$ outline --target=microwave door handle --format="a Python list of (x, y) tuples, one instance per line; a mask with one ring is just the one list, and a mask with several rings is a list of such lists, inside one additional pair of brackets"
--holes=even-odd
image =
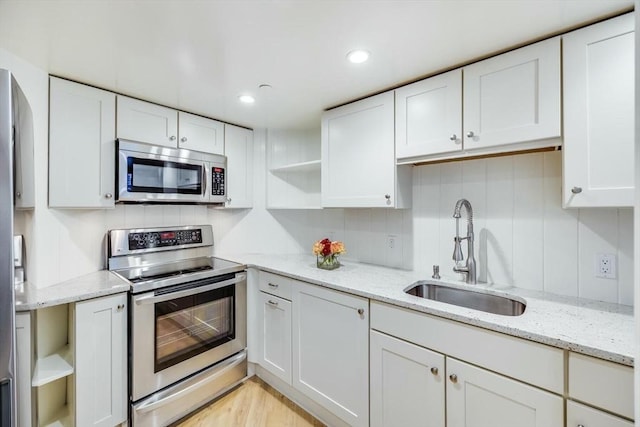
[(159, 295), (151, 295), (145, 296), (135, 299), (136, 305), (154, 304), (155, 303), (162, 302), (196, 294), (224, 287), (230, 285), (239, 283), (246, 280), (246, 274), (238, 274), (234, 279), (230, 279), (223, 281), (217, 282), (207, 285), (170, 293)]
[(207, 164), (203, 163), (202, 177), (203, 185), (203, 191), (202, 195), (205, 199), (206, 198), (207, 188), (207, 180), (206, 165)]

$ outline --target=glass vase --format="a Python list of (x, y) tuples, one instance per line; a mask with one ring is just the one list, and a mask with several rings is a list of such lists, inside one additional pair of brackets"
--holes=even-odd
[(339, 267), (340, 263), (338, 259), (338, 255), (333, 254), (325, 256), (319, 255), (317, 257), (317, 267), (321, 269), (329, 270), (333, 270)]

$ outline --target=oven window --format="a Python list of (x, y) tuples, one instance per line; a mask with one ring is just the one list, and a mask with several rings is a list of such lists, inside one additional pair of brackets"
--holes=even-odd
[(202, 179), (203, 171), (203, 165), (182, 163), (151, 159), (145, 159), (133, 157), (127, 157), (128, 174), (127, 191), (132, 192), (160, 193), (181, 194), (201, 194), (203, 185)]
[(235, 339), (234, 316), (234, 284), (227, 287), (155, 304), (155, 363), (154, 372), (158, 372), (208, 350)]

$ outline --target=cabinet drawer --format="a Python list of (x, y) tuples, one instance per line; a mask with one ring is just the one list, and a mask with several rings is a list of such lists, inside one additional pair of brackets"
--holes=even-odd
[(632, 419), (634, 415), (634, 400), (633, 368), (626, 366), (575, 353), (569, 353), (569, 397)]
[(590, 427), (633, 427), (633, 422), (614, 416), (590, 407), (571, 401), (567, 401), (567, 427), (575, 427), (579, 426)]
[(259, 289), (264, 292), (280, 297), (284, 299), (291, 300), (292, 290), (293, 287), (300, 282), (290, 278), (275, 274), (262, 271), (259, 272)]
[(451, 356), (559, 394), (564, 392), (564, 355), (563, 350), (518, 338), (422, 313), (377, 302), (371, 302), (371, 328), (392, 335), (419, 345)]

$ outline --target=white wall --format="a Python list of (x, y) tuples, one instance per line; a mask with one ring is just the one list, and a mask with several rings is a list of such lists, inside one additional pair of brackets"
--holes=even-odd
[[(310, 253), (313, 242), (324, 237), (344, 241), (347, 248), (346, 259), (421, 271), (428, 277), (434, 264), (439, 264), (442, 276), (459, 277), (451, 271), (455, 221), (452, 216), (455, 203), (459, 198), (468, 198), (473, 206), (479, 279), (486, 282), (631, 305), (633, 301), (633, 215), (631, 209), (596, 209), (564, 210), (561, 206), (561, 152), (550, 152), (420, 166), (413, 169), (413, 209), (407, 210), (359, 209), (293, 210), (265, 210), (265, 134), (264, 130), (255, 132), (255, 207), (251, 210), (227, 211), (210, 211), (218, 253), (259, 252), (282, 253)], [(594, 278), (594, 256), (598, 253), (611, 253), (617, 255), (617, 280)], [(461, 223), (461, 234), (466, 231), (464, 219)], [(394, 248), (389, 248), (389, 238), (394, 240)]]

